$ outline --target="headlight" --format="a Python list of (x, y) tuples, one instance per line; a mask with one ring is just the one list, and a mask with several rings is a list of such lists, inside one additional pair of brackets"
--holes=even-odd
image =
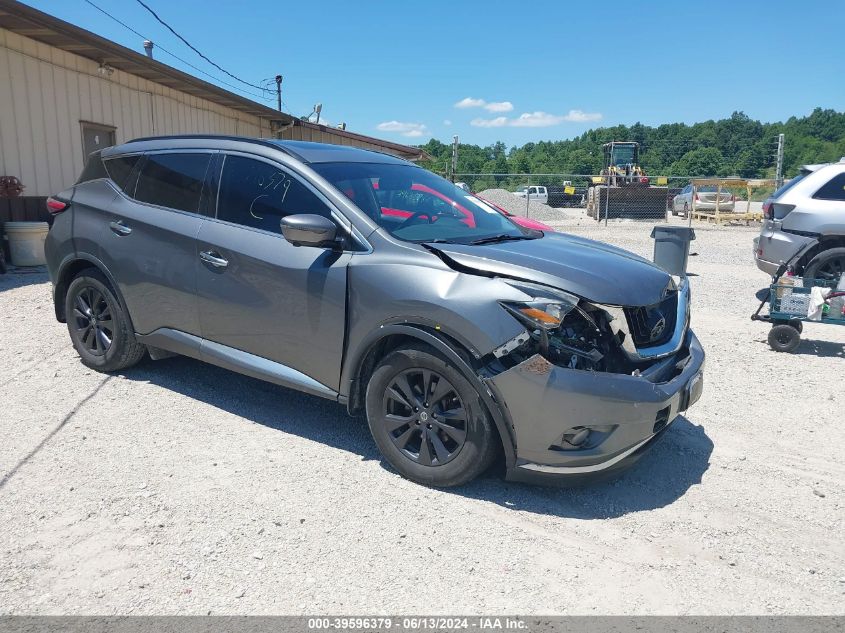
[(560, 326), (565, 316), (577, 307), (579, 298), (566, 292), (537, 285), (506, 280), (508, 284), (534, 298), (522, 302), (506, 301), (500, 302), (502, 306), (524, 323), (533, 328), (540, 328), (546, 330), (554, 330)]

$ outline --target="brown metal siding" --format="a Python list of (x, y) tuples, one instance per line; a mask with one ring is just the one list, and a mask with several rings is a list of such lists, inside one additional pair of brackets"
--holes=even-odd
[(25, 195), (45, 196), (64, 189), (75, 181), (84, 164), (80, 121), (115, 126), (117, 143), (141, 136), (190, 133), (231, 134), (260, 137), (272, 136), (268, 121), (117, 70), (109, 77), (98, 75), (96, 62), (0, 28), (0, 175), (18, 176), (26, 187)]

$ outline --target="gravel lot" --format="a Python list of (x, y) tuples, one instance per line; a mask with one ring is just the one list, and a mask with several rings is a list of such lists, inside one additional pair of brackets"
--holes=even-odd
[[(747, 319), (755, 306), (754, 292), (768, 281), (749, 259), (753, 228), (697, 226), (691, 265), (694, 305), (693, 324), (708, 354), (705, 396), (630, 473), (612, 483), (571, 491), (506, 484), (494, 474), (456, 491), (430, 490), (405, 481), (382, 465), (362, 419), (348, 419), (340, 406), (182, 358), (145, 363), (121, 375), (104, 376), (83, 368), (71, 347), (65, 327), (54, 320), (44, 272), (0, 275), (0, 348), (2, 361), (0, 431), (0, 612), (43, 614), (430, 613), (845, 614), (844, 429), (838, 410), (845, 398), (834, 377), (842, 373), (845, 329), (811, 324), (797, 353), (784, 356), (768, 350), (766, 326)], [(623, 223), (598, 228), (587, 220), (569, 219), (559, 226), (648, 255), (651, 224)]]

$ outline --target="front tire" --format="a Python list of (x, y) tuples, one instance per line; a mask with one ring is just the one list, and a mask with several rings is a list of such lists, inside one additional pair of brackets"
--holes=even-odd
[(65, 316), (71, 340), (84, 365), (101, 372), (110, 372), (125, 369), (139, 362), (146, 352), (146, 347), (136, 341), (129, 319), (104, 275), (97, 269), (89, 268), (78, 274), (69, 285), (65, 300)]
[(476, 390), (456, 367), (428, 346), (421, 345), (394, 350), (382, 360), (370, 378), (366, 394), (366, 414), (371, 433), (383, 456), (403, 476), (420, 484), (437, 487), (459, 486), (472, 480), (489, 467), (497, 452), (496, 433)]

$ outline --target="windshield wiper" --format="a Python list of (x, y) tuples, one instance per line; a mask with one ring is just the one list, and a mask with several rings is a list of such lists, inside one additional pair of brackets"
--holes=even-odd
[(509, 241), (530, 240), (535, 238), (531, 236), (525, 235), (498, 234), (469, 242), (472, 245), (476, 245), (500, 242)]

